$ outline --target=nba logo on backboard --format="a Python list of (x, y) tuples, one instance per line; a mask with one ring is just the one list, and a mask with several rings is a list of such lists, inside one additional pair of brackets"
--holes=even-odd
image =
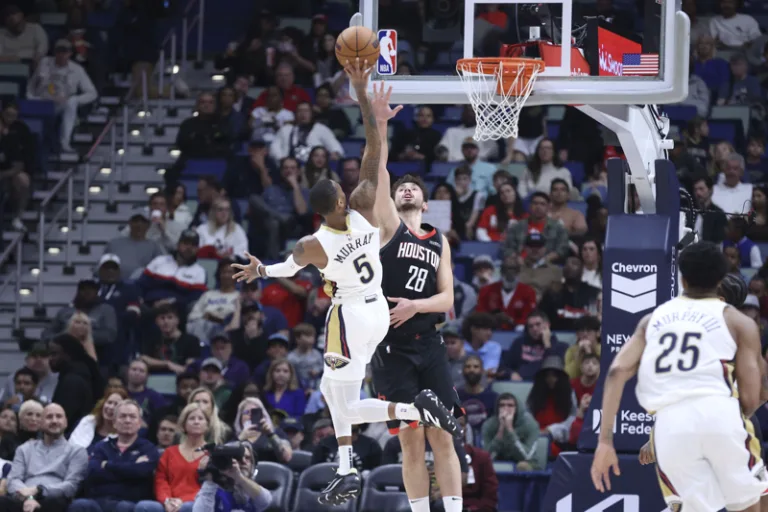
[(387, 29), (385, 30), (379, 30), (378, 34), (380, 53), (377, 63), (377, 73), (381, 75), (395, 75), (397, 68), (397, 31)]

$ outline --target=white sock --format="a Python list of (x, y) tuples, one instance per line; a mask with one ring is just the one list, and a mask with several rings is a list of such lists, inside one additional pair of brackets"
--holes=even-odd
[(444, 496), (442, 499), (445, 512), (462, 512), (463, 504), (463, 498), (454, 496)]
[(414, 421), (420, 420), (421, 416), (417, 408), (413, 404), (397, 403), (395, 405), (395, 418), (399, 420)]
[(353, 450), (351, 445), (339, 445), (338, 451), (339, 453), (339, 464), (338, 473), (342, 475), (346, 475), (352, 471)]
[(424, 498), (410, 499), (409, 498), (409, 502), (412, 512), (430, 512), (430, 504), (429, 497), (422, 497)]

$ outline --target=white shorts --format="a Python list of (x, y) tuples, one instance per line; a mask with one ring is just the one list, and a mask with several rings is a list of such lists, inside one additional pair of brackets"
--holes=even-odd
[(744, 510), (758, 501), (768, 487), (768, 476), (760, 454), (761, 448), (759, 441), (755, 438), (752, 423), (742, 415), (738, 399), (728, 397), (703, 397), (677, 403), (658, 411), (651, 437), (656, 459), (658, 479), (666, 502), (671, 505), (682, 503), (682, 510), (689, 512), (713, 512), (725, 508), (730, 511)]
[(371, 296), (334, 301), (327, 314), (325, 331), (326, 335), (323, 378), (347, 381), (363, 380), (365, 376), (366, 366), (370, 361), (376, 348), (385, 336), (389, 328), (389, 307), (383, 295), (371, 295)]

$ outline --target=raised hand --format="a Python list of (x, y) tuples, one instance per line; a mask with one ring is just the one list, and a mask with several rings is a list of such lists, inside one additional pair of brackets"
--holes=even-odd
[(249, 259), (249, 264), (246, 265), (234, 263), (230, 266), (240, 272), (235, 273), (233, 277), (236, 282), (246, 281), (248, 284), (257, 278), (263, 277), (264, 266), (259, 259), (247, 252), (245, 252), (245, 256)]
[(362, 61), (357, 57), (354, 62), (347, 61), (344, 67), (344, 70), (350, 81), (350, 85), (358, 91), (365, 90), (367, 89), (368, 81), (373, 68), (374, 62), (368, 63), (367, 59)]
[(377, 121), (387, 121), (395, 116), (403, 107), (401, 104), (392, 109), (389, 104), (392, 91), (392, 86), (390, 86), (385, 90), (384, 82), (380, 82), (377, 87), (377, 83), (373, 83), (373, 94), (371, 98), (371, 103), (372, 111)]

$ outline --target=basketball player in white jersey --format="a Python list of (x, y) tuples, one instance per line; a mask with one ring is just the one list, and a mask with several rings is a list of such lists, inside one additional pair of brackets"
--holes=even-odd
[(760, 496), (768, 489), (768, 476), (760, 454), (760, 447), (746, 421), (761, 404), (765, 379), (760, 363), (760, 339), (756, 322), (719, 299), (717, 288), (726, 274), (726, 262), (718, 246), (707, 241), (687, 246), (680, 255), (679, 264), (684, 294), (663, 304), (640, 321), (635, 332), (613, 361), (604, 384), (600, 437), (591, 472), (593, 482), (598, 491), (610, 490), (610, 471), (619, 476), (618, 460), (613, 444), (613, 429), (625, 383), (637, 374), (636, 394), (639, 402), (648, 412), (657, 415), (651, 441), (656, 459), (659, 478), (670, 489), (666, 498), (671, 509), (692, 512), (714, 512), (720, 510), (758, 512)]
[(366, 131), (366, 145), (361, 164), (360, 183), (351, 194), (347, 206), (345, 195), (339, 184), (327, 179), (319, 181), (310, 191), (310, 207), (324, 218), (324, 223), (315, 234), (301, 239), (285, 262), (266, 266), (248, 253), (249, 265), (232, 264), (239, 271), (234, 277), (239, 281), (250, 281), (258, 277), (292, 277), (303, 267), (314, 264), (327, 282), (327, 290), (333, 302), (326, 319), (325, 367), (320, 387), (330, 411), (339, 446), (339, 468), (336, 476), (322, 492), (319, 499), (322, 504), (338, 505), (360, 494), (360, 479), (352, 465), (352, 425), (395, 420), (419, 421), (457, 433), (461, 430), (454, 418), (431, 390), (422, 391), (409, 403), (397, 403), (374, 399), (359, 400), (366, 367), (376, 348), (386, 334), (389, 326), (389, 309), (381, 290), (382, 271), (379, 259), (380, 235), (374, 212), (381, 150), (381, 145), (374, 115), (374, 108), (379, 118), (392, 118), (399, 109), (391, 110), (387, 102), (391, 92), (374, 86), (373, 99), (367, 97), (368, 78), (372, 68), (358, 60), (354, 66), (348, 65), (344, 68), (358, 96)]

